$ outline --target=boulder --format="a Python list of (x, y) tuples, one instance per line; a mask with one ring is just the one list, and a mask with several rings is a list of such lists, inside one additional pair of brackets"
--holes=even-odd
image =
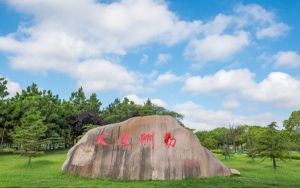
[(176, 119), (170, 116), (161, 116), (156, 115), (152, 116), (135, 117), (123, 122), (103, 126), (89, 130), (69, 151), (66, 159), (62, 167), (63, 171), (69, 174), (97, 178), (129, 179), (132, 180), (163, 180), (220, 176), (227, 176), (231, 175), (231, 170), (225, 166), (208, 150), (202, 146), (194, 133), (181, 126)]

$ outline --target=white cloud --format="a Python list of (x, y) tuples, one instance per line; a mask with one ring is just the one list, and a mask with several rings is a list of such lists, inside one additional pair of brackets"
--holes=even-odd
[(172, 56), (169, 54), (158, 54), (157, 58), (155, 62), (155, 65), (159, 66), (162, 65), (166, 64), (168, 62), (172, 59)]
[(217, 14), (213, 19), (203, 23), (200, 29), (202, 35), (195, 38), (190, 41), (184, 53), (187, 58), (192, 60), (195, 62), (194, 67), (200, 67), (208, 62), (215, 61), (225, 61), (232, 57), (248, 45), (255, 39), (252, 35), (256, 35), (256, 39), (272, 38), (276, 38), (285, 34), (289, 30), (289, 26), (282, 22), (277, 21), (276, 14), (272, 11), (267, 10), (257, 4), (249, 4), (245, 5), (241, 4), (234, 8), (233, 13), (228, 15), (222, 14)]
[(247, 69), (237, 69), (235, 70), (228, 70), (230, 71), (221, 70), (214, 74), (215, 75), (202, 76), (204, 77), (198, 76), (192, 76), (186, 79), (184, 84), (183, 91), (198, 94), (214, 92), (237, 92), (241, 90), (246, 88), (251, 87), (254, 85), (252, 78), (254, 75)]
[(243, 24), (250, 24), (247, 22), (259, 21), (257, 22), (264, 23), (269, 23), (273, 22), (275, 18), (275, 14), (271, 11), (269, 11), (257, 4), (248, 4), (246, 5), (242, 4), (238, 4), (234, 9), (235, 14), (236, 12), (239, 16), (243, 16), (240, 18), (244, 21)]
[(299, 108), (300, 106), (299, 95), (300, 97), (300, 80), (298, 80), (285, 73), (279, 72), (272, 72), (263, 80), (255, 85), (255, 87), (250, 88), (243, 91), (242, 92), (245, 96), (250, 98), (256, 101), (266, 102), (279, 107), (292, 108)]
[(9, 36), (5, 37), (1, 37), (0, 35), (0, 49), (1, 51), (12, 52), (16, 50), (18, 48), (20, 48), (20, 43)]
[(277, 119), (270, 113), (265, 113), (253, 116), (244, 116), (236, 115), (228, 111), (221, 110), (217, 111), (210, 110), (203, 107), (190, 101), (184, 103), (175, 105), (175, 111), (184, 115), (184, 119), (183, 121), (186, 126), (198, 130), (210, 130), (219, 127), (223, 126), (227, 127), (230, 125), (241, 125), (245, 124), (252, 125), (265, 125)]
[(273, 57), (275, 60), (275, 66), (278, 67), (293, 67), (291, 68), (299, 67), (300, 65), (300, 56), (297, 52), (293, 51), (281, 51), (274, 55)]
[[(21, 29), (17, 34), (24, 34), (25, 31), (28, 36), (22, 43), (24, 46), (24, 42), (31, 41), (40, 46), (44, 39), (44, 33), (49, 33), (54, 32), (63, 33), (72, 39), (73, 42), (82, 41), (85, 45), (79, 49), (85, 49), (85, 53), (79, 54), (88, 56), (104, 53), (108, 53), (125, 54), (127, 48), (154, 42), (164, 43), (170, 45), (180, 41), (189, 37), (196, 33), (200, 25), (200, 21), (188, 22), (182, 21), (172, 12), (168, 8), (164, 1), (148, 0), (141, 1), (137, 0), (129, 0), (115, 1), (111, 3), (102, 3), (95, 1), (78, 0), (76, 2), (69, 0), (62, 2), (57, 0), (33, 1), (12, 0), (7, 2), (13, 7), (20, 11), (34, 16), (34, 21), (32, 26)], [(47, 40), (55, 39), (56, 35), (49, 35)]]
[(286, 24), (282, 23), (274, 23), (269, 26), (270, 27), (263, 28), (257, 31), (256, 34), (257, 38), (260, 39), (271, 37), (269, 38), (275, 38), (285, 34), (289, 29), (289, 28)]
[(300, 80), (296, 79), (285, 73), (279, 72), (273, 72), (269, 74), (266, 78), (259, 82), (254, 81), (254, 74), (247, 69), (237, 69), (235, 70), (228, 70), (230, 71), (221, 70), (214, 74), (202, 77), (198, 76), (193, 76), (186, 79), (184, 86), (182, 90), (186, 92), (190, 92), (196, 94), (205, 94), (213, 92), (216, 93), (222, 93), (226, 92), (232, 94), (237, 94), (247, 99), (262, 102), (268, 103), (274, 106), (282, 107), (287, 108), (300, 108), (300, 101), (297, 99), (300, 94)]
[(142, 80), (136, 73), (126, 70), (123, 66), (116, 64), (100, 59), (88, 60), (81, 63), (76, 67), (76, 71), (73, 73), (73, 77), (78, 80), (78, 85), (83, 87), (88, 91), (120, 91), (124, 93), (137, 92), (141, 90), (143, 85)]
[(276, 21), (276, 16), (274, 12), (273, 11), (269, 11), (257, 4), (250, 4), (246, 5), (238, 5), (234, 10), (237, 14), (237, 19), (236, 19), (240, 26), (240, 27), (250, 25), (252, 24), (255, 25), (256, 31), (256, 36), (258, 39), (269, 38), (275, 38), (283, 35), (289, 30), (289, 26), (284, 23)]
[(21, 88), (20, 84), (9, 79), (8, 78), (7, 89), (8, 93), (9, 91), (9, 96), (7, 97), (14, 97), (12, 96), (16, 95), (17, 92), (21, 92)]
[(178, 76), (174, 74), (171, 72), (167, 72), (165, 73), (160, 75), (152, 82), (152, 86), (156, 87), (160, 87), (167, 84), (173, 83), (178, 81), (182, 81), (184, 78), (184, 76)]
[[(124, 97), (128, 98), (131, 102), (132, 101), (137, 104), (142, 105), (147, 101), (147, 99), (141, 98), (134, 94), (131, 94)], [(152, 103), (158, 106), (165, 107), (163, 108), (167, 107), (167, 103), (160, 99), (150, 99)]]
[(249, 37), (247, 32), (240, 31), (238, 33), (231, 35), (226, 34), (222, 35), (217, 34), (208, 36), (203, 39), (197, 40), (199, 39), (195, 39), (190, 42), (187, 47), (185, 51), (185, 56), (196, 61), (196, 62), (203, 63), (201, 64), (211, 61), (222, 61), (226, 60), (231, 57), (242, 49), (250, 43)]
[(201, 27), (201, 31), (203, 31), (205, 35), (217, 35), (222, 34), (225, 30), (227, 28), (232, 24), (234, 23), (235, 19), (233, 16), (229, 16), (222, 14), (218, 14), (213, 20), (208, 22)]
[(231, 98), (226, 99), (225, 101), (223, 101), (222, 105), (222, 109), (227, 110), (232, 110), (236, 109), (240, 107), (240, 105), (239, 101), (236, 101), (238, 100)]
[[(98, 65), (98, 63), (90, 63), (94, 58), (105, 63), (104, 57), (108, 55), (125, 55), (130, 49), (149, 44), (156, 43), (167, 45), (172, 45), (193, 36), (197, 33), (201, 24), (198, 20), (191, 22), (180, 20), (177, 15), (169, 10), (167, 5), (164, 1), (150, 0), (128, 0), (114, 1), (110, 3), (102, 3), (98, 1), (88, 0), (67, 1), (51, 0), (38, 1), (6, 0), (8, 5), (20, 12), (29, 15), (32, 19), (27, 23), (20, 25), (18, 30), (5, 36), (0, 36), (0, 50), (8, 53), (9, 59), (13, 68), (39, 72), (55, 71), (67, 74), (78, 80), (79, 84), (83, 85), (88, 89), (101, 91), (105, 89), (112, 90), (131, 91), (136, 88), (136, 81), (132, 81), (133, 74), (128, 72), (125, 68), (106, 63), (103, 67)], [(99, 73), (106, 73), (105, 68), (109, 67), (110, 70), (118, 69), (125, 76), (124, 81), (121, 81), (118, 75), (109, 75), (108, 79), (101, 76), (95, 78), (96, 73), (89, 69), (94, 69), (93, 65)], [(89, 78), (90, 75), (79, 70), (83, 69), (87, 72), (93, 72), (93, 79)], [(78, 77), (73, 72), (79, 72)]]

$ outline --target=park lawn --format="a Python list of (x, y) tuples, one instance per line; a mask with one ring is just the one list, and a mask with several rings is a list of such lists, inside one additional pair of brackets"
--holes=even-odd
[(124, 187), (128, 188), (133, 187), (145, 187), (149, 188), (154, 187), (161, 188), (166, 187), (170, 187), (174, 188), (179, 187), (209, 187), (213, 188), (218, 187), (300, 187), (300, 160), (295, 160), (280, 162), (278, 163), (279, 167), (274, 173), (271, 166), (271, 161), (267, 159), (262, 162), (260, 158), (253, 162), (251, 159), (244, 155), (238, 155), (232, 156), (230, 160), (224, 162), (222, 156), (218, 156), (228, 167), (240, 170), (242, 176), (224, 177), (219, 177), (200, 179), (192, 179), (168, 181), (135, 181), (113, 180), (90, 179), (89, 178), (69, 176), (61, 172), (60, 168), (66, 157), (66, 151), (57, 151), (52, 153), (48, 153), (40, 157), (33, 159), (31, 165), (27, 165), (27, 158), (16, 155), (0, 155), (0, 187), (117, 187)]

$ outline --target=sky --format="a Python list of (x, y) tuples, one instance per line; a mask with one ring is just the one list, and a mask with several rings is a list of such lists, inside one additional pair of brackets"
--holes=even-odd
[(87, 94), (96, 93), (104, 107), (116, 98), (128, 98), (138, 104), (143, 104), (148, 97), (153, 103), (178, 112), (184, 115), (185, 126), (198, 130), (209, 130), (223, 126), (248, 124), (264, 126), (275, 120), (281, 127), (283, 120), (288, 118), (291, 112), (300, 108), (300, 45), (300, 24), (299, 19), (300, 1), (294, 0), (279, 1), (191, 0), (187, 1), (175, 0), (121, 0), (117, 1), (105, 0), (0, 0), (0, 75), (8, 80), (8, 89), (11, 97), (34, 82), (42, 89), (50, 90), (64, 99), (68, 99), (71, 92), (82, 86)]

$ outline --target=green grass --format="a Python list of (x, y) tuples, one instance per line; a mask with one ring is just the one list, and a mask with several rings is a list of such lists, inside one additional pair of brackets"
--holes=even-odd
[[(119, 187), (124, 187), (128, 188), (133, 187), (145, 187), (149, 188), (154, 187), (160, 188), (165, 187), (170, 187), (174, 188), (179, 187), (209, 187), (213, 188), (218, 187), (300, 187), (300, 160), (294, 160), (277, 163), (279, 166), (276, 172), (273, 172), (270, 159), (262, 162), (259, 158), (253, 163), (251, 159), (244, 155), (238, 155), (234, 156), (228, 161), (222, 161), (228, 166), (240, 170), (242, 176), (226, 177), (220, 177), (201, 179), (193, 179), (170, 181), (135, 181), (113, 180), (90, 179), (88, 178), (68, 176), (60, 171), (61, 166), (66, 157), (66, 151), (58, 151), (60, 152), (49, 153), (37, 158), (34, 158), (31, 165), (27, 165), (27, 159), (28, 158), (16, 155), (6, 155), (0, 156), (0, 187)], [(222, 160), (223, 160), (223, 156), (217, 156)]]

